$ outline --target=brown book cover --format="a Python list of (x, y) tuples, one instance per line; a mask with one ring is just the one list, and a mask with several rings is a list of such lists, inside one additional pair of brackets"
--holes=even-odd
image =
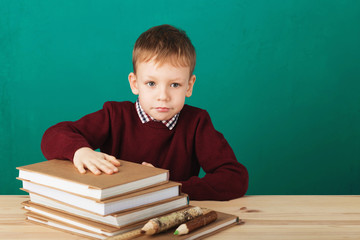
[(165, 184), (160, 185), (117, 197), (116, 197), (102, 201), (96, 201), (91, 199), (85, 198), (49, 187), (25, 181), (23, 181), (24, 186), (23, 190), (30, 193), (30, 199), (32, 198), (31, 193), (35, 193), (70, 205), (102, 215), (107, 215), (124, 210), (128, 210), (137, 207), (167, 199), (180, 195), (181, 184), (179, 183), (170, 181)]
[[(123, 230), (119, 230), (116, 232), (105, 234), (96, 231), (92, 231), (85, 228), (76, 227), (76, 226), (69, 224), (68, 224), (52, 219), (36, 214), (30, 212), (26, 212), (25, 214), (26, 218), (27, 221), (57, 230), (58, 230), (72, 234), (73, 234), (92, 239), (105, 239), (112, 236), (130, 231), (135, 228), (131, 228)], [(140, 226), (135, 226), (136, 229)]]
[[(215, 234), (237, 224), (239, 220), (237, 216), (221, 212), (216, 211), (218, 217), (216, 221), (196, 230), (185, 235), (174, 235), (175, 227), (165, 232), (156, 234), (151, 236), (142, 235), (134, 239), (143, 240), (160, 240), (162, 239), (167, 240), (169, 239), (182, 240), (203, 239), (207, 237)], [(80, 228), (74, 226), (70, 224), (66, 224), (52, 219), (28, 212), (26, 214), (29, 221), (43, 225), (51, 228), (56, 229), (75, 234), (84, 236), (95, 239), (106, 239), (106, 236), (98, 233), (94, 234), (94, 232), (90, 231)], [(136, 226), (134, 224), (135, 229), (142, 229), (142, 223)], [(127, 233), (127, 230), (123, 232)], [(130, 228), (127, 229), (130, 231)]]
[(126, 193), (132, 192), (165, 182), (169, 180), (169, 170), (146, 166), (139, 164), (122, 160), (119, 160), (121, 164), (118, 168), (119, 172), (109, 175), (107, 174), (95, 175), (89, 171), (84, 174), (79, 173), (71, 161), (54, 159), (52, 160), (36, 163), (24, 166), (18, 167), (20, 180), (27, 180), (32, 182), (49, 186), (62, 190), (69, 191), (81, 195), (90, 197), (101, 200)]
[(54, 202), (50, 199), (41, 196), (37, 196), (37, 199), (42, 203), (35, 203), (31, 201), (26, 201), (22, 203), (27, 211), (31, 211), (38, 214), (45, 212), (49, 213), (53, 215), (57, 215), (58, 211), (65, 219), (68, 215), (99, 223), (117, 228), (121, 228), (149, 218), (155, 217), (166, 214), (173, 211), (181, 209), (187, 207), (188, 203), (188, 197), (186, 194), (182, 194), (179, 196), (175, 197), (155, 203), (147, 205), (130, 210), (116, 213), (105, 216), (103, 216), (86, 211), (75, 208), (69, 205), (65, 205), (59, 202)]
[[(109, 234), (113, 234), (122, 232), (122, 230), (127, 229), (134, 229), (134, 226), (141, 227), (146, 223), (146, 220), (136, 222), (132, 224), (126, 225), (128, 226), (118, 227), (110, 226), (106, 224), (98, 223), (98, 222), (86, 219), (73, 215), (54, 210), (44, 207), (39, 206), (35, 206), (29, 201), (21, 203), (25, 206), (22, 208), (29, 213), (41, 216), (43, 218), (49, 219), (73, 226), (79, 228), (84, 229), (106, 235)], [(30, 209), (27, 207), (31, 207)]]

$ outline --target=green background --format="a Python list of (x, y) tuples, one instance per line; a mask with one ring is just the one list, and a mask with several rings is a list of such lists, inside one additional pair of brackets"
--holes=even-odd
[(360, 194), (360, 1), (314, 0), (178, 1), (92, 1), (88, 0), (58, 1), (28, 1), (0, 0), (0, 157), (1, 163), (0, 194), (22, 194), (15, 167), (45, 160), (40, 149), (41, 136), (47, 128), (61, 121), (77, 119), (86, 114), (100, 109), (105, 101), (135, 100), (128, 85), (127, 76), (132, 70), (131, 57), (133, 44), (142, 32), (153, 26), (168, 23), (184, 29), (197, 49), (196, 83), (193, 95), (186, 103), (208, 110), (216, 128), (225, 135), (240, 162), (249, 169), (250, 179), (248, 194)]

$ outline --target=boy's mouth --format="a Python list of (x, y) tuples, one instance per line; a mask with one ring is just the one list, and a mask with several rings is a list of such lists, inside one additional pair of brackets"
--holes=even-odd
[(170, 109), (171, 108), (161, 107), (156, 107), (155, 109), (159, 112), (168, 112)]

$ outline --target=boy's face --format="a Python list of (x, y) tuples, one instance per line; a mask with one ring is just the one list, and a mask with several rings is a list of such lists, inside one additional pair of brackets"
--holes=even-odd
[(129, 75), (129, 81), (132, 91), (135, 95), (139, 95), (140, 104), (144, 111), (155, 119), (160, 121), (165, 120), (169, 120), (183, 108), (185, 101), (185, 97), (191, 97), (193, 86), (196, 78), (194, 74), (189, 78), (190, 67), (175, 67), (166, 63), (160, 66), (152, 60), (148, 62), (140, 62), (137, 66), (137, 74), (131, 73)]

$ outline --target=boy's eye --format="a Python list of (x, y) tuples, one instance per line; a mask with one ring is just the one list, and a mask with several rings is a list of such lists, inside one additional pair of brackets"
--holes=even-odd
[(172, 87), (176, 88), (180, 86), (180, 84), (178, 83), (172, 83), (171, 86)]
[(148, 82), (145, 84), (151, 87), (155, 86), (155, 82), (151, 81), (149, 82)]

